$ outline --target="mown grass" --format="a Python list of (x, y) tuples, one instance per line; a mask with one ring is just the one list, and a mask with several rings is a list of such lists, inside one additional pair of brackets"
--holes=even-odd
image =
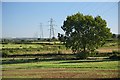
[(117, 70), (118, 68), (118, 61), (114, 61), (102, 60), (61, 60), (55, 61), (51, 60), (50, 62), (50, 60), (46, 61), (42, 60), (44, 61), (36, 61), (35, 63), (35, 61), (27, 63), (28, 62), (24, 63), (20, 63), (12, 64), (6, 64), (8, 63), (1, 65), (3, 66), (3, 70), (19, 69), (30, 69), (39, 68), (37, 69), (42, 68), (77, 68), (90, 70), (89, 69), (91, 70), (92, 69), (99, 69), (97, 70), (101, 69), (105, 69), (110, 70), (108, 69), (113, 69)]
[(4, 78), (114, 78), (118, 77), (118, 72), (119, 74), (118, 67), (119, 67), (118, 64), (119, 61), (103, 60), (55, 60), (57, 61), (51, 60), (45, 60), (41, 61), (35, 61), (27, 63), (21, 63), (11, 64), (7, 64), (7, 63), (2, 65), (3, 77)]

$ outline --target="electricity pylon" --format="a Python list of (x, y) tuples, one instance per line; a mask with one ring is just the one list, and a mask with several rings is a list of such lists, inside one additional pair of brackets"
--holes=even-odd
[(43, 35), (43, 30), (42, 23), (40, 23), (40, 38), (41, 38), (45, 37)]
[(53, 19), (51, 18), (49, 22), (50, 22), (50, 26), (49, 24), (50, 28), (50, 33), (49, 37), (51, 40), (54, 36), (55, 38), (54, 29)]

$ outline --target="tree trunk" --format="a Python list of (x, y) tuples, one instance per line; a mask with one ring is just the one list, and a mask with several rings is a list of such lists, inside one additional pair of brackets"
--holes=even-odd
[(84, 52), (86, 51), (85, 47), (86, 48), (84, 45)]

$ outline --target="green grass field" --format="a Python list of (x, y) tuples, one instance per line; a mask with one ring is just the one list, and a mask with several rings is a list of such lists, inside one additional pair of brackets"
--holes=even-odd
[[(66, 49), (65, 46), (59, 43), (53, 44), (55, 43), (35, 44), (37, 43), (25, 44), (15, 44), (9, 43), (11, 44), (4, 44), (1, 46), (3, 50), (1, 51), (9, 53), (9, 55), (20, 55), (29, 54), (32, 56), (24, 56), (10, 57), (2, 58), (2, 77), (5, 78), (118, 78), (118, 74), (120, 71), (118, 68), (120, 67), (118, 64), (119, 62), (119, 60), (111, 60), (107, 58), (107, 60), (105, 57), (101, 58), (99, 57), (95, 59), (94, 59), (95, 57), (89, 59), (83, 60), (73, 60), (75, 59), (69, 60), (70, 59), (75, 57), (75, 55), (70, 55), (73, 54), (71, 50), (70, 49)], [(104, 52), (108, 52), (117, 51), (118, 49), (118, 47), (116, 43), (109, 43), (104, 46), (96, 50), (102, 53), (100, 54), (104, 54)], [(64, 55), (55, 55), (59, 52)], [(45, 54), (47, 55), (42, 55), (41, 57), (41, 54)], [(39, 59), (36, 60), (37, 56)], [(52, 53), (52, 55), (48, 55), (51, 53)], [(108, 57), (107, 55), (106, 57)]]
[[(41, 43), (43, 44), (39, 43), (24, 44), (20, 43), (22, 44), (16, 44), (10, 43), (6, 44), (2, 44), (1, 49), (2, 47), (2, 52), (12, 55), (17, 54), (45, 54), (50, 53), (54, 53), (58, 54), (56, 53), (68, 54), (72, 54), (72, 50), (68, 49), (65, 48), (65, 46), (57, 42), (56, 43), (50, 42), (52, 43), (46, 42), (48, 43)], [(107, 52), (118, 51), (119, 50), (118, 47), (117, 43), (108, 43), (106, 44), (102, 47), (101, 47), (96, 50), (97, 51), (101, 53)]]
[[(4, 58), (3, 57), (3, 61), (4, 64), (2, 65), (3, 69), (2, 68), (3, 72), (3, 78), (12, 78), (10, 77), (14, 78), (17, 77), (24, 78), (28, 77), (26, 78), (52, 78), (50, 77), (55, 78), (77, 78), (81, 76), (80, 74), (82, 74), (84, 78), (90, 78), (88, 77), (97, 78), (101, 78), (99, 77), (106, 78), (114, 78), (118, 77), (118, 71), (119, 73), (118, 66), (119, 68), (118, 64), (118, 61), (104, 60), (55, 60), (57, 61), (51, 60), (35, 60), (31, 58), (32, 59), (28, 59), (32, 61), (28, 62), (25, 60), (27, 59), (21, 59), (25, 61), (26, 61), (25, 63), (23, 62), (14, 64), (13, 62), (12, 64), (13, 59), (8, 59), (8, 60)], [(4, 63), (6, 61), (11, 61), (11, 63)], [(18, 58), (18, 59), (13, 60), (15, 61), (22, 60)], [(71, 76), (74, 75), (75, 75), (76, 73), (76, 76)], [(97, 74), (97, 76), (94, 76), (95, 75)], [(90, 76), (87, 76), (85, 75), (89, 75)], [(55, 74), (56, 72), (57, 76)], [(91, 74), (93, 75), (92, 77)], [(51, 75), (52, 74), (54, 75)]]

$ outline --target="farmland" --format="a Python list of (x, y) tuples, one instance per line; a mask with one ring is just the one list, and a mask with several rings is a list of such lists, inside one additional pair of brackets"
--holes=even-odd
[(14, 78), (12, 77), (19, 78), (117, 78), (118, 76), (118, 61), (106, 61), (102, 60), (104, 61), (99, 60), (95, 61), (97, 60), (63, 60), (55, 61), (47, 60), (49, 61), (43, 60), (43, 61), (41, 60), (37, 61), (31, 60), (31, 62), (26, 63), (10, 64), (3, 64), (3, 78)]
[[(71, 53), (72, 53), (71, 49), (67, 49), (63, 44), (57, 41), (58, 42), (38, 42), (24, 43), (15, 44), (15, 43), (2, 44), (2, 46), (1, 46), (3, 53), (4, 51), (10, 54), (36, 54), (45, 53), (43, 54), (50, 53), (56, 53), (60, 52), (65, 54), (66, 53), (70, 54)], [(116, 42), (113, 42), (105, 44), (103, 47), (101, 47), (95, 51), (103, 52), (107, 52), (118, 51), (118, 43)]]
[(20, 43), (18, 44), (14, 43), (2, 44), (2, 49), (3, 55), (7, 53), (7, 55), (2, 57), (2, 77), (5, 78), (118, 78), (119, 69), (118, 71), (119, 66), (118, 64), (119, 60), (113, 60), (109, 59), (109, 57), (113, 51), (118, 51), (118, 46), (117, 42), (109, 42), (107, 43), (102, 47), (96, 50), (97, 52), (98, 50), (99, 54), (90, 56), (86, 59), (84, 60), (76, 59), (76, 55), (72, 53), (71, 49), (67, 49), (63, 44), (64, 43), (56, 42), (33, 42), (29, 43)]
[(1, 1), (1, 10), (3, 15), (1, 15), (2, 20), (1, 29), (0, 46), (1, 64), (1, 68), (2, 74), (0, 75), (3, 80), (14, 80), (21, 79), (25, 80), (27, 79), (34, 80), (36, 77), (38, 80), (43, 78), (45, 80), (56, 79), (62, 78), (61, 80), (65, 79), (70, 80), (74, 78), (78, 80), (84, 79), (88, 80), (93, 79), (93, 80), (104, 79), (110, 79), (115, 80), (120, 78), (120, 69), (119, 71), (120, 65), (119, 66), (120, 58), (120, 48), (119, 50), (120, 42), (120, 34), (118, 30), (118, 22), (119, 7), (119, 2), (115, 2), (107, 3), (102, 1), (98, 2), (86, 2), (72, 1), (72, 3), (67, 1), (45, 1), (45, 2), (30, 0), (32, 1), (17, 1), (19, 2), (11, 1)]

